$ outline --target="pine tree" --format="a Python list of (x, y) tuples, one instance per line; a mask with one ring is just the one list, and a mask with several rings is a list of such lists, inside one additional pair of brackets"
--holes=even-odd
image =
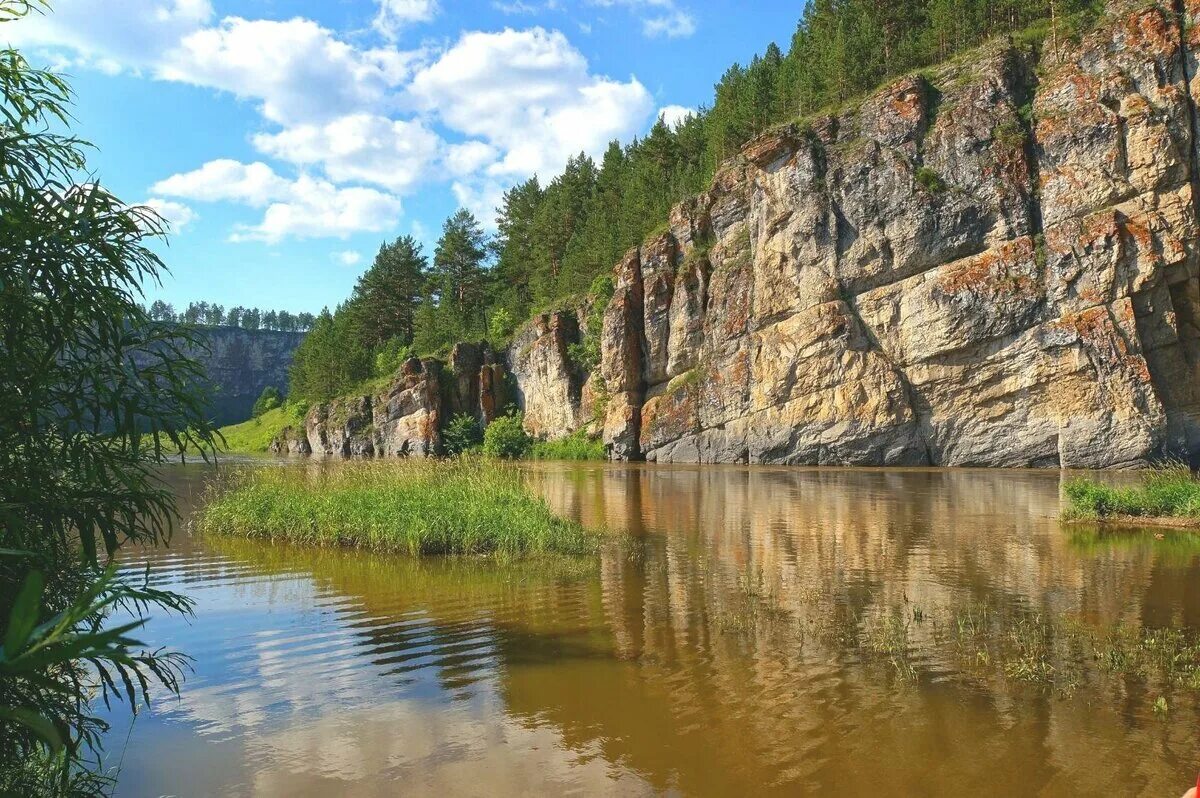
[(468, 210), (460, 209), (445, 222), (435, 253), (429, 284), (431, 295), (438, 307), (438, 320), (446, 330), (457, 332), (462, 338), (482, 336), (486, 324), (485, 307), (487, 280), (485, 261), (488, 251), (488, 241), (477, 219)]
[(353, 296), (359, 331), (363, 344), (370, 348), (374, 348), (395, 337), (405, 345), (411, 344), (414, 336), (415, 317), (423, 297), (428, 263), (418, 242), (409, 235), (381, 246), (371, 267), (359, 278)]

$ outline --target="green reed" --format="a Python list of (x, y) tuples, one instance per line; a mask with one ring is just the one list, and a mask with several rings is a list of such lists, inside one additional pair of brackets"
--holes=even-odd
[(517, 468), (497, 461), (467, 458), (448, 461), (422, 460), (336, 463), (307, 468), (258, 468), (239, 472), (213, 484), (197, 525), (206, 533), (330, 547), (352, 547), (377, 552), (422, 556), (445, 555), (492, 555), (502, 558), (595, 553), (600, 539), (576, 523), (554, 515), (545, 502), (527, 491)]
[(603, 441), (589, 437), (584, 430), (566, 438), (552, 441), (537, 441), (531, 447), (528, 455), (529, 459), (538, 460), (592, 461), (600, 461), (608, 459)]
[(1064, 487), (1069, 503), (1062, 516), (1068, 520), (1082, 520), (1126, 517), (1195, 519), (1200, 523), (1200, 483), (1185, 466), (1172, 466), (1148, 472), (1139, 486), (1121, 488), (1109, 486), (1090, 479), (1074, 479)]

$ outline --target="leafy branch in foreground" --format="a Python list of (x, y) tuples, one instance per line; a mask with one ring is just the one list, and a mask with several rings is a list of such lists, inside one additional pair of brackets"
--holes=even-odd
[[(0, 795), (94, 795), (107, 793), (112, 782), (101, 766), (103, 724), (91, 707), (94, 697), (136, 705), (149, 699), (154, 685), (176, 691), (184, 660), (178, 654), (145, 650), (132, 635), (152, 609), (188, 611), (187, 599), (129, 579), (111, 563), (126, 542), (154, 545), (168, 540), (176, 514), (172, 495), (156, 474), (159, 464), (182, 451), (212, 452), (215, 437), (206, 415), (203, 369), (184, 354), (202, 345), (190, 330), (152, 320), (140, 304), (145, 284), (155, 285), (166, 268), (150, 245), (164, 234), (163, 222), (151, 209), (124, 204), (86, 172), (85, 143), (69, 133), (71, 90), (59, 75), (32, 68), (17, 50), (0, 49), (0, 396), (0, 593)], [(0, 23), (11, 23), (40, 5), (22, 0), (0, 0)]]

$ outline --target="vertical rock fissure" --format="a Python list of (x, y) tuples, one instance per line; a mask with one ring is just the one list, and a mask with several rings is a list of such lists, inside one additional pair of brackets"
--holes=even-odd
[(1044, 228), (1040, 181), (1040, 165), (1038, 155), (1037, 127), (1033, 113), (1039, 84), (1037, 74), (1036, 51), (1027, 56), (1035, 60), (1031, 65), (1020, 53), (1014, 50), (1011, 57), (1014, 71), (1013, 79), (1016, 84), (1014, 94), (1020, 104), (1017, 110), (1017, 119), (1024, 135), (1025, 153), (1029, 179), (1029, 210), (1031, 230), (1036, 242), (1041, 246)]

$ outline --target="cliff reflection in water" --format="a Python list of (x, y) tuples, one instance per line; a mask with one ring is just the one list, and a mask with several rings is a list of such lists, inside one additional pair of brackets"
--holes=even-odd
[[(163, 708), (136, 728), (121, 791), (172, 790), (168, 775), (155, 773), (156, 746), (184, 745), (209, 766), (195, 769), (193, 794), (267, 795), (388, 794), (403, 783), (406, 794), (637, 793), (671, 791), (699, 795), (821, 791), (855, 796), (885, 788), (896, 794), (1082, 794), (1100, 790), (1171, 795), (1187, 782), (1200, 743), (1197, 692), (1150, 678), (1100, 672), (1085, 660), (1072, 691), (1033, 684), (963, 661), (939, 620), (972, 606), (1092, 628), (1178, 626), (1197, 629), (1200, 557), (1185, 537), (1158, 542), (1150, 533), (1111, 539), (1059, 527), (1059, 475), (1033, 472), (852, 471), (544, 465), (529, 468), (529, 482), (559, 511), (641, 540), (606, 548), (598, 565), (497, 569), (482, 563), (426, 562), (226, 541), (181, 541), (173, 553), (153, 556), (161, 580), (187, 588), (200, 602), (193, 626), (157, 623), (152, 633), (196, 655), (197, 669), (178, 706)], [(880, 647), (871, 625), (899, 619), (904, 634)], [(1170, 697), (1166, 716), (1151, 710), (1159, 694)]]

